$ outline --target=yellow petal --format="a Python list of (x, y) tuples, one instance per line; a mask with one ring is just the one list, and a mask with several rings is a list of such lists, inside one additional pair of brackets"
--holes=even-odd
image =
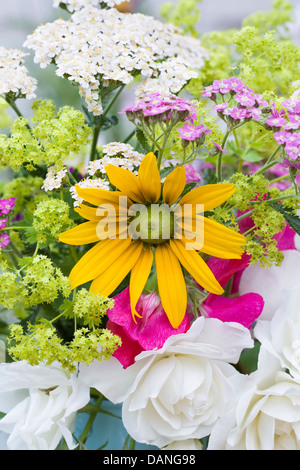
[(186, 172), (184, 166), (179, 166), (172, 171), (166, 178), (163, 187), (163, 199), (165, 203), (170, 205), (174, 203), (180, 196), (186, 184)]
[(131, 242), (130, 246), (120, 254), (118, 258), (113, 261), (100, 275), (95, 278), (90, 287), (90, 292), (98, 293), (104, 296), (109, 296), (120, 284), (133, 267), (137, 262), (140, 256), (143, 249), (143, 245), (142, 242)]
[(147, 245), (142, 251), (138, 260), (131, 270), (130, 285), (130, 299), (132, 315), (134, 319), (137, 314), (135, 307), (140, 296), (141, 295), (151, 271), (152, 266), (153, 262), (153, 253), (150, 245)]
[(191, 191), (183, 196), (179, 202), (180, 205), (189, 204), (203, 204), (204, 208), (203, 212), (213, 209), (221, 204), (227, 200), (236, 190), (235, 186), (232, 184), (223, 183), (225, 184), (210, 184), (201, 186)]
[(239, 259), (244, 251), (241, 247), (245, 245), (246, 241), (244, 236), (227, 227), (226, 227), (211, 219), (198, 215), (193, 218), (185, 218), (181, 221), (177, 221), (175, 234), (174, 238), (181, 239), (186, 243), (192, 244), (189, 247), (203, 252), (207, 254), (225, 259)]
[(204, 231), (204, 243), (201, 249), (202, 252), (225, 259), (239, 259), (244, 251), (242, 247), (246, 244), (246, 240), (243, 235), (220, 224), (215, 221), (205, 217), (203, 217)]
[[(89, 203), (98, 207), (99, 206), (108, 204), (117, 205), (119, 204), (120, 200), (121, 195), (124, 199), (128, 194), (117, 191), (112, 191), (106, 190), (99, 188), (82, 188), (78, 185), (75, 185), (76, 192), (81, 198)], [(131, 205), (131, 202), (128, 198), (128, 205)]]
[(102, 272), (109, 267), (112, 262), (114, 262), (129, 246), (132, 240), (128, 239), (106, 239), (98, 243), (86, 253), (83, 256), (76, 264), (71, 271), (69, 278), (73, 288), (94, 279)]
[(85, 204), (80, 204), (78, 207), (74, 208), (75, 213), (76, 212), (82, 217), (86, 219), (91, 221), (95, 221), (99, 220), (99, 217), (97, 215), (97, 208), (89, 206), (88, 206)]
[(126, 169), (122, 168), (110, 164), (105, 167), (105, 169), (108, 177), (112, 185), (113, 185), (130, 198), (134, 201), (141, 203), (147, 202), (146, 201), (140, 188), (138, 180), (134, 173)]
[(155, 155), (151, 151), (143, 159), (139, 168), (138, 175), (138, 179), (141, 191), (144, 196), (145, 200), (150, 203), (156, 203), (160, 197), (161, 193), (161, 180), (159, 172)]
[(93, 222), (89, 221), (90, 222), (85, 222), (71, 229), (60, 234), (59, 241), (71, 245), (82, 245), (92, 243), (99, 241), (99, 238), (97, 234), (97, 222)]
[(220, 295), (224, 292), (223, 289), (215, 278), (212, 272), (205, 262), (197, 252), (193, 250), (186, 250), (184, 242), (181, 240), (170, 240), (170, 246), (172, 250), (177, 257), (180, 262), (184, 267), (192, 276), (198, 284), (208, 291), (212, 293)]
[(155, 258), (157, 273), (158, 289), (162, 304), (165, 311), (173, 328), (178, 328), (184, 317), (187, 305), (187, 292), (184, 278), (180, 264), (177, 258), (169, 246), (165, 244), (162, 244), (157, 246), (155, 254)]

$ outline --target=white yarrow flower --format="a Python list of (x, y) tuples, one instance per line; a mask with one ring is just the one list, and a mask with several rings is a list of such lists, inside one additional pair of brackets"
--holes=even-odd
[(29, 76), (27, 68), (24, 65), (25, 51), (14, 49), (7, 49), (3, 47), (0, 47), (0, 94), (4, 94), (13, 93), (19, 97), (29, 99), (35, 98), (35, 93), (37, 82), (35, 78)]

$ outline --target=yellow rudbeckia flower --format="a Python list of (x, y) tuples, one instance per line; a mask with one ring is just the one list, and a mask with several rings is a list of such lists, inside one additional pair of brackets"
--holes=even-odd
[[(89, 291), (108, 296), (117, 288), (130, 271), (130, 295), (133, 318), (137, 315), (135, 308), (155, 261), (158, 289), (163, 307), (173, 327), (178, 328), (184, 317), (187, 305), (187, 291), (182, 267), (188, 271), (199, 285), (211, 293), (222, 294), (223, 290), (198, 251), (222, 258), (240, 258), (243, 252), (242, 247), (245, 243), (245, 237), (202, 215), (205, 212), (213, 209), (228, 199), (236, 191), (233, 184), (213, 184), (201, 186), (181, 196), (186, 184), (186, 175), (184, 166), (176, 167), (166, 178), (162, 188), (160, 173), (158, 169), (155, 155), (149, 152), (142, 161), (137, 176), (128, 170), (111, 165), (106, 166), (107, 175), (111, 183), (118, 190), (110, 191), (101, 189), (76, 187), (79, 196), (90, 205), (81, 204), (77, 211), (87, 221), (61, 234), (60, 241), (72, 245), (78, 245), (98, 242), (76, 263), (69, 276), (73, 287), (92, 281)], [(99, 209), (109, 207), (114, 209), (113, 215), (99, 215)], [(200, 226), (204, 237), (197, 238), (195, 229)], [(130, 224), (138, 226), (139, 230), (130, 235)], [(131, 210), (136, 207), (145, 210), (142, 216)], [(111, 228), (110, 221), (119, 223), (116, 233)], [(168, 226), (169, 230), (167, 234), (163, 233), (162, 226)], [(104, 230), (100, 223), (104, 221), (108, 224)], [(163, 210), (158, 212), (154, 210), (161, 205)], [(186, 207), (191, 209), (182, 217)], [(120, 205), (120, 201), (124, 199), (125, 203)]]

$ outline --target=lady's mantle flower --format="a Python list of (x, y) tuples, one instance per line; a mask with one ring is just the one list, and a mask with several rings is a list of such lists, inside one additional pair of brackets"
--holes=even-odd
[[(223, 290), (204, 261), (197, 251), (225, 258), (240, 258), (243, 252), (242, 247), (245, 243), (245, 237), (205, 217), (201, 213), (211, 210), (229, 198), (235, 191), (234, 184), (213, 184), (196, 188), (180, 198), (186, 184), (186, 175), (184, 167), (176, 167), (166, 178), (162, 189), (160, 176), (155, 155), (149, 152), (144, 158), (139, 168), (138, 177), (130, 171), (111, 165), (105, 168), (111, 184), (119, 191), (109, 191), (98, 189), (85, 189), (75, 186), (79, 196), (97, 208), (83, 205), (76, 211), (89, 221), (59, 235), (61, 241), (68, 244), (78, 245), (99, 242), (84, 255), (70, 272), (70, 278), (73, 288), (92, 280), (90, 291), (108, 296), (116, 289), (127, 274), (131, 271), (130, 286), (131, 310), (134, 318), (136, 314), (135, 308), (152, 268), (154, 257), (156, 269), (159, 293), (163, 307), (173, 327), (178, 328), (185, 315), (187, 303), (187, 292), (181, 264), (202, 287), (217, 294), (221, 294)], [(105, 204), (109, 204), (113, 214), (114, 223), (107, 228), (107, 215), (99, 214), (99, 205), (105, 208)], [(181, 217), (184, 210), (190, 210), (189, 217)], [(159, 202), (162, 193), (163, 211)], [(195, 225), (202, 227), (195, 232)], [(116, 221), (118, 221), (118, 231), (116, 231)], [(204, 242), (202, 235), (203, 230), (205, 235)], [(119, 197), (125, 197), (125, 201)]]
[(90, 366), (81, 369), (82, 379), (105, 395), (110, 400), (115, 403), (123, 402), (122, 416), (124, 425), (131, 436), (140, 442), (162, 447), (174, 441), (204, 437), (208, 435), (220, 416), (224, 414), (234, 395), (233, 378), (240, 375), (230, 363), (236, 363), (243, 349), (252, 347), (253, 343), (248, 329), (236, 323), (224, 323), (216, 319), (199, 317), (187, 332), (169, 337), (162, 348), (143, 352), (137, 356), (133, 365), (124, 369), (118, 360), (114, 357), (102, 363), (94, 363)]
[(79, 380), (76, 373), (68, 374), (55, 364), (51, 366), (31, 366), (24, 362), (0, 363), (0, 411), (5, 415), (0, 421), (0, 430), (8, 435), (7, 446), (9, 450), (55, 450), (61, 439), (64, 438), (69, 448), (73, 449), (76, 445), (73, 440), (72, 433), (77, 411), (88, 403), (90, 398), (89, 387)]

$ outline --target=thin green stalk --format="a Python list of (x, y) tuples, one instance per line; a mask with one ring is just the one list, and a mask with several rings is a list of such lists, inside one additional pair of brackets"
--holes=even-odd
[(104, 398), (103, 394), (102, 396), (101, 394), (97, 400), (95, 407), (93, 411), (91, 411), (89, 418), (83, 431), (79, 439), (82, 443), (85, 443), (87, 439), (93, 423), (96, 417), (99, 410), (101, 404)]
[(106, 109), (104, 111), (103, 116), (106, 116), (109, 111), (119, 96), (120, 94), (123, 90), (125, 86), (126, 85), (122, 85), (116, 93)]
[[(223, 154), (221, 150), (219, 150), (217, 154), (218, 158), (217, 157), (216, 174), (218, 182), (221, 182), (222, 180), (222, 164)], [(224, 136), (221, 147), (224, 148), (228, 137), (230, 133), (230, 130), (227, 130)]]
[(278, 162), (276, 161), (274, 161), (274, 159), (276, 155), (281, 148), (281, 145), (278, 145), (278, 146), (270, 156), (262, 168), (256, 171), (252, 176), (261, 174), (262, 173), (268, 169), (273, 166)]
[(93, 136), (91, 148), (90, 153), (90, 161), (93, 161), (95, 158), (97, 146), (97, 144), (100, 132), (102, 125), (100, 124), (96, 126), (95, 125), (93, 132)]

